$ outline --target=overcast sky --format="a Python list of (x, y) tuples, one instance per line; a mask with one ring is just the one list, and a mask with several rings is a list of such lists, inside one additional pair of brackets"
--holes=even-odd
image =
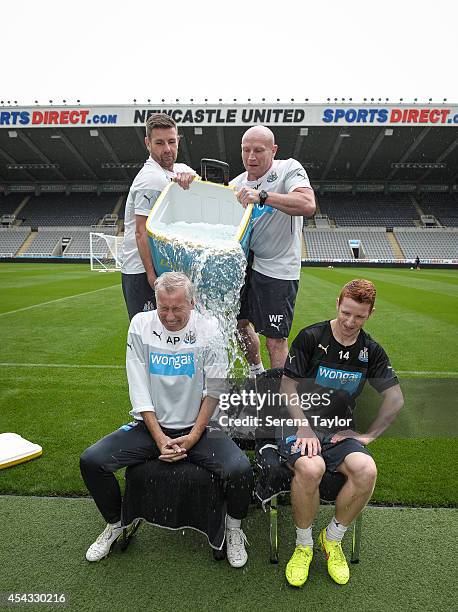
[(85, 104), (130, 104), (135, 97), (139, 103), (180, 100), (239, 101), (288, 100), (323, 102), (328, 98), (351, 98), (360, 101), (365, 97), (427, 101), (431, 97), (435, 101), (458, 103), (457, 61), (458, 57), (457, 28), (458, 2), (441, 0), (425, 3), (419, 0), (353, 1), (322, 0), (318, 2), (211, 0), (160, 2), (136, 0), (121, 3), (104, 0), (70, 2), (66, 0), (5, 0), (1, 3), (0, 68), (0, 101), (16, 100), (23, 105), (38, 101), (43, 104), (75, 101), (79, 98)]

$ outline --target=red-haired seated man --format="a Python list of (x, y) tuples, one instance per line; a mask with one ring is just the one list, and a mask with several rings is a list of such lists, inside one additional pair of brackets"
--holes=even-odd
[[(328, 571), (332, 579), (340, 585), (349, 581), (349, 568), (341, 547), (341, 541), (347, 528), (363, 509), (373, 494), (377, 472), (375, 463), (366, 447), (387, 429), (403, 405), (403, 396), (396, 375), (384, 350), (362, 327), (373, 313), (376, 291), (371, 281), (360, 279), (346, 283), (337, 299), (337, 318), (311, 325), (301, 330), (292, 343), (285, 366), (281, 391), (287, 394), (289, 414), (294, 418), (294, 428), (289, 437), (283, 438), (279, 446), (280, 455), (294, 473), (291, 489), (292, 511), (297, 533), (295, 550), (286, 568), (286, 578), (292, 586), (302, 586), (306, 581), (313, 554), (312, 523), (319, 507), (319, 484), (326, 470), (344, 474), (346, 480), (335, 501), (335, 515), (327, 527), (320, 532), (319, 543), (327, 559)], [(384, 397), (377, 416), (364, 434), (354, 431), (353, 414), (357, 398), (367, 381)]]

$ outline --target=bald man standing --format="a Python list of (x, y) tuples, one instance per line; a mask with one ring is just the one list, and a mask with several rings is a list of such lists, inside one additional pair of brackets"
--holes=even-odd
[(303, 217), (311, 217), (315, 211), (315, 198), (306, 171), (299, 162), (293, 159), (275, 160), (277, 148), (273, 132), (265, 126), (254, 126), (246, 131), (242, 139), (242, 159), (246, 171), (230, 182), (236, 188), (238, 201), (245, 207), (250, 203), (254, 204), (253, 215), (254, 225), (250, 243), (252, 254), (247, 271), (247, 276), (241, 294), (241, 307), (238, 319), (238, 328), (242, 346), (250, 366), (250, 374), (255, 377), (264, 370), (260, 355), (259, 333), (266, 337), (266, 344), (272, 368), (284, 366), (288, 352), (287, 341), (292, 323), (301, 267), (301, 248)]

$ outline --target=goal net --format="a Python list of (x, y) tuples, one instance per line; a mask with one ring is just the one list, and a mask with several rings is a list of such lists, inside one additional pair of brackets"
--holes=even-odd
[(101, 233), (90, 232), (90, 260), (91, 270), (102, 272), (120, 270), (121, 266), (120, 257), (121, 251), (122, 237), (118, 237)]

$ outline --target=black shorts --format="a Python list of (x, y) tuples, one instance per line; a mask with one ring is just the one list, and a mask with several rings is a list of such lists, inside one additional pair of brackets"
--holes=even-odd
[[(336, 472), (338, 467), (350, 453), (359, 452), (372, 456), (364, 445), (352, 438), (346, 439), (340, 442), (334, 443), (329, 442), (333, 434), (323, 436), (319, 436), (321, 445), (321, 452), (318, 454), (323, 458), (328, 472)], [(295, 440), (295, 436), (290, 436), (289, 438), (283, 439), (279, 445), (278, 451), (282, 462), (287, 463), (293, 466), (297, 460), (302, 456), (300, 451), (291, 454), (290, 450)]]
[(291, 328), (293, 319), (295, 302), (298, 289), (299, 281), (295, 280), (283, 280), (269, 277), (249, 268), (246, 275), (245, 283), (241, 291), (241, 305), (238, 320), (248, 320), (254, 325), (255, 331), (269, 338), (288, 338)]
[(130, 321), (136, 313), (157, 309), (156, 304), (155, 294), (148, 281), (146, 273), (141, 273), (137, 274), (122, 274), (122, 289)]

